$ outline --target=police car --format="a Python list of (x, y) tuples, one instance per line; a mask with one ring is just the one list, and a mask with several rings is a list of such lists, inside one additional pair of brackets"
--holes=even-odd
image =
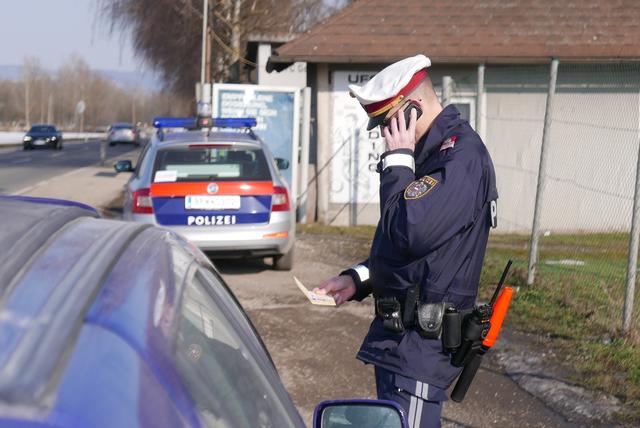
[(268, 148), (251, 129), (257, 123), (254, 118), (212, 119), (213, 128), (169, 132), (177, 128), (194, 129), (197, 123), (196, 118), (158, 118), (153, 121), (158, 133), (144, 149), (134, 169), (130, 161), (119, 161), (115, 166), (116, 172), (131, 171), (133, 175), (126, 186), (123, 219), (166, 226), (181, 234), (211, 256), (230, 256), (273, 257), (273, 268), (280, 270), (290, 270), (292, 266), (295, 219), (289, 188), (278, 170), (290, 167), (287, 160), (273, 158)]
[[(0, 427), (231, 427), (304, 427), (304, 423), (283, 386), (268, 353), (250, 321), (208, 258), (197, 248), (170, 230), (139, 223), (100, 219), (95, 209), (75, 202), (37, 198), (0, 196), (0, 299)], [(314, 417), (314, 427), (374, 426), (367, 421), (389, 420), (385, 427), (406, 427), (402, 412), (392, 403), (374, 400), (345, 400), (320, 403)]]

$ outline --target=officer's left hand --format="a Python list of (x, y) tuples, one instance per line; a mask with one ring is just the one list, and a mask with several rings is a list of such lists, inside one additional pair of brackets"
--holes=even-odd
[(388, 151), (399, 149), (408, 149), (412, 151), (414, 150), (416, 142), (416, 132), (415, 130), (417, 118), (417, 113), (415, 109), (411, 109), (409, 126), (407, 127), (404, 116), (404, 111), (400, 110), (392, 117), (389, 123), (389, 126), (383, 127), (382, 132), (385, 139), (387, 150)]
[(354, 281), (350, 275), (341, 275), (330, 279), (321, 284), (317, 287), (313, 289), (313, 292), (324, 295), (329, 295), (333, 297), (336, 303), (336, 306), (340, 306), (350, 299), (356, 293), (356, 287)]

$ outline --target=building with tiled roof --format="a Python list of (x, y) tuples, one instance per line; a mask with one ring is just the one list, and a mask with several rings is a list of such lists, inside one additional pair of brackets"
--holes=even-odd
[(356, 0), (337, 14), (279, 47), (271, 57), (268, 67), (276, 70), (297, 61), (307, 63), (307, 84), (312, 87), (313, 99), (312, 167), (319, 221), (335, 224), (375, 224), (378, 218), (378, 178), (374, 168), (385, 145), (377, 130), (365, 132), (366, 115), (354, 99), (348, 96), (346, 85), (365, 81), (391, 62), (423, 52), (434, 64), (428, 71), (439, 94), (445, 85), (452, 91), (448, 102), (456, 104), (483, 138), (492, 155), (497, 172), (500, 197), (500, 231), (528, 231), (531, 226), (551, 58), (558, 58), (560, 62), (550, 144), (550, 183), (545, 194), (545, 207), (563, 207), (557, 210), (544, 208), (541, 227), (551, 230), (626, 230), (629, 218), (609, 215), (612, 206), (630, 210), (633, 197), (633, 180), (623, 173), (594, 175), (594, 171), (636, 171), (640, 97), (640, 3), (633, 0), (530, 1), (506, 0)]

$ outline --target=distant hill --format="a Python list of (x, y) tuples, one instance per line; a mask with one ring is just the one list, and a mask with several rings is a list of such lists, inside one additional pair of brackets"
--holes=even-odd
[[(105, 78), (114, 82), (119, 86), (125, 89), (140, 87), (149, 91), (153, 91), (161, 89), (162, 85), (161, 79), (156, 75), (150, 72), (143, 73), (135, 71), (103, 70), (94, 70)], [(18, 65), (0, 65), (0, 80), (19, 80), (22, 73), (22, 66)], [(56, 72), (52, 70), (47, 71), (52, 74)]]

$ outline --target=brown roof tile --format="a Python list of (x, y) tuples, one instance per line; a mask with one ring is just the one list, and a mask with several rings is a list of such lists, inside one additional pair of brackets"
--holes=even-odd
[(550, 57), (558, 57), (565, 60), (640, 59), (640, 3), (636, 0), (449, 0), (405, 0), (393, 2), (386, 0), (357, 0), (337, 14), (277, 50), (278, 56), (273, 60), (285, 62), (297, 60), (312, 62), (389, 62), (418, 53), (424, 53), (435, 61), (460, 63), (482, 61), (492, 62), (545, 61)]

